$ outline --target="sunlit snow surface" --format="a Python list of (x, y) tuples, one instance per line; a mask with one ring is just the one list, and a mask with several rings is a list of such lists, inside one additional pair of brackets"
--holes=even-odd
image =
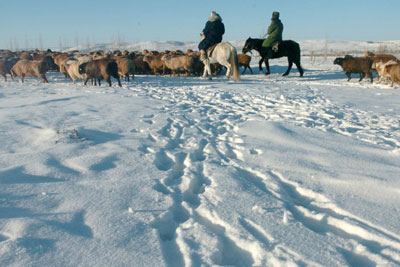
[(254, 75), (244, 74), (238, 83), (229, 82), (223, 75), (207, 81), (197, 77), (141, 76), (119, 88), (113, 79), (113, 87), (75, 85), (58, 73), (48, 73), (49, 84), (42, 84), (39, 79), (26, 79), (24, 85), (17, 81), (0, 82), (0, 266), (206, 266), (217, 265), (252, 266), (400, 266), (400, 88), (358, 80), (357, 74), (349, 83), (340, 67), (334, 64), (332, 59), (302, 57), (305, 77), (300, 78), (295, 66), (288, 77), (281, 77), (287, 66), (287, 59), (271, 60), (271, 76), (258, 75), (257, 61), (252, 60)]

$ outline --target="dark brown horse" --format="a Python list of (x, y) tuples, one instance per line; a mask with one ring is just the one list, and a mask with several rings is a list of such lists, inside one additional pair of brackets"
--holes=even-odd
[(288, 57), (288, 67), (287, 71), (282, 76), (287, 76), (292, 68), (293, 62), (297, 67), (301, 77), (304, 72), (300, 63), (300, 47), (298, 43), (291, 40), (285, 40), (279, 43), (277, 50), (269, 54), (273, 56), (268, 56), (268, 50), (261, 46), (264, 39), (248, 38), (246, 41), (242, 51), (244, 54), (251, 51), (251, 50), (255, 50), (259, 52), (261, 59), (259, 62), (259, 68), (260, 72), (263, 72), (262, 66), (262, 62), (264, 62), (266, 66), (266, 75), (270, 74), (269, 59), (279, 58), (284, 57)]

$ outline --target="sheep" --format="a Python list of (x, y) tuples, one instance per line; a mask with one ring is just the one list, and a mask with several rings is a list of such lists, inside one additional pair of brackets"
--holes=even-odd
[(376, 64), (380, 62), (385, 63), (391, 61), (397, 61), (397, 59), (395, 56), (388, 54), (375, 54), (371, 52), (368, 51), (364, 53), (364, 55), (373, 59), (372, 70), (377, 72), (377, 74), (376, 81), (380, 80), (380, 78), (376, 68)]
[(360, 75), (360, 82), (366, 75), (371, 78), (371, 84), (373, 81), (373, 76), (372, 78), (371, 68), (373, 61), (371, 58), (367, 57), (353, 57), (349, 55), (347, 55), (343, 58), (337, 58), (334, 60), (334, 64), (340, 65), (345, 72), (346, 70), (346, 74), (349, 82), (351, 78), (351, 73), (359, 73)]
[(20, 76), (21, 82), (24, 83), (24, 78), (25, 76), (29, 76), (35, 78), (35, 77), (39, 77), (42, 79), (43, 83), (48, 83), (48, 81), (45, 75), (48, 69), (48, 63), (45, 61), (38, 61), (24, 60), (20, 60), (12, 67), (11, 72), (12, 78), (15, 78), (16, 76)]
[[(7, 82), (7, 74), (9, 74), (11, 75), (11, 70), (12, 68), (19, 60), (18, 58), (10, 58), (8, 59), (0, 59), (0, 75), (4, 77), (6, 82)], [(12, 77), (13, 80), (13, 77), (11, 76)]]
[(0, 57), (7, 58), (16, 57), (16, 53), (9, 50), (0, 50)]
[(100, 54), (95, 54), (92, 56), (93, 60), (104, 59), (110, 59), (112, 58), (112, 54), (111, 54), (107, 52), (108, 53)]
[[(122, 86), (120, 80), (118, 73), (118, 67), (117, 63), (113, 60), (105, 59), (94, 60), (89, 62), (83, 63), (79, 66), (79, 75), (87, 74), (86, 79), (84, 83), (86, 85), (89, 78), (92, 85), (96, 85), (96, 79), (98, 82), (101, 86), (100, 80), (105, 79), (111, 87), (111, 77), (113, 77), (117, 80), (120, 87)], [(94, 83), (93, 81), (94, 78)]]
[(392, 60), (390, 59), (396, 60), (398, 59), (394, 56), (389, 54), (376, 54), (372, 52), (368, 51), (364, 53), (365, 58), (366, 57), (369, 57), (375, 60), (376, 57), (377, 60), (382, 59), (387, 59)]
[(149, 66), (151, 70), (153, 70), (154, 75), (156, 75), (159, 73), (156, 71), (160, 70), (163, 70), (162, 76), (163, 74), (164, 76), (165, 72), (164, 61), (161, 60), (162, 54), (156, 54), (153, 52), (151, 52), (149, 53), (143, 57), (143, 61), (147, 63)]
[(62, 64), (68, 60), (72, 59), (72, 58), (69, 54), (63, 53), (61, 54), (52, 54), (52, 59), (53, 57), (54, 62), (59, 68), (60, 72), (64, 74), (66, 79), (68, 76), (68, 74)]
[(52, 55), (48, 54), (38, 54), (40, 55), (36, 55), (32, 56), (33, 59), (31, 60), (38, 61), (46, 61), (48, 64), (48, 71), (58, 71), (59, 69), (58, 65), (56, 64), (55, 63), (53, 58)]
[(75, 55), (75, 57), (74, 58), (82, 63), (88, 62), (92, 60), (92, 57), (91, 57), (87, 55)]
[(125, 77), (125, 81), (126, 79), (129, 83), (129, 74), (132, 74), (132, 79), (134, 79), (135, 69), (135, 64), (133, 60), (128, 58), (123, 57), (115, 59), (118, 66), (118, 73), (120, 77)]
[[(175, 76), (177, 71), (182, 69), (185, 70), (185, 75), (188, 76), (191, 71), (193, 64), (194, 60), (193, 56), (183, 55), (172, 56), (168, 54), (164, 54), (161, 58), (161, 61), (165, 62), (164, 63), (164, 68), (166, 67), (172, 71), (172, 75), (174, 75)], [(162, 72), (165, 73), (165, 70)], [(178, 75), (179, 77), (179, 72)]]
[(242, 73), (242, 74), (245, 73), (245, 72), (248, 67), (251, 73), (252, 75), (253, 73), (253, 72), (250, 66), (251, 57), (245, 54), (238, 54), (238, 59), (239, 67), (243, 66), (245, 67)]
[(387, 84), (388, 80), (389, 77), (390, 79), (390, 74), (385, 71), (385, 66), (393, 64), (397, 64), (398, 62), (399, 61), (390, 60), (392, 61), (384, 62), (386, 63), (379, 61), (381, 62), (377, 62), (375, 66), (377, 74), (377, 82), (381, 83), (382, 79), (385, 79), (385, 84)]
[(200, 76), (203, 74), (204, 70), (204, 65), (202, 61), (200, 61), (200, 56), (198, 51), (194, 51), (190, 49), (189, 48), (186, 52), (186, 55), (191, 56), (193, 59), (193, 63), (192, 68), (194, 75), (199, 76)]
[(144, 61), (144, 55), (137, 55), (133, 60), (135, 64), (135, 73), (138, 74), (150, 74), (151, 72), (151, 70), (147, 62)]
[(394, 83), (400, 84), (400, 63), (395, 63), (397, 64), (390, 64), (386, 65), (384, 69), (384, 73), (385, 73), (389, 74), (392, 81), (391, 86), (392, 88), (394, 85)]
[(79, 71), (79, 66), (84, 63), (88, 62), (92, 59), (90, 59), (86, 61), (82, 60), (70, 60), (66, 61), (63, 65), (69, 76), (73, 81), (74, 84), (76, 84), (76, 79), (81, 79), (83, 84), (87, 76), (84, 72), (84, 74), (80, 74)]
[(19, 59), (24, 60), (33, 60), (33, 59), (30, 53), (25, 51), (21, 52), (19, 55)]

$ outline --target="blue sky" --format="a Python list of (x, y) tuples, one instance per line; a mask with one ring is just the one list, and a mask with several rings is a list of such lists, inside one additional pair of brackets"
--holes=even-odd
[(215, 10), (222, 16), (226, 31), (223, 40), (243, 40), (249, 37), (260, 37), (268, 28), (272, 11), (279, 11), (284, 25), (283, 39), (303, 40), (314, 39), (378, 41), (400, 39), (400, 0), (301, 0), (270, 1), (266, 0), (247, 0), (243, 1), (229, 0), (204, 0), (200, 1), (166, 0), (160, 1), (150, 0), (142, 1), (126, 0), (98, 1), (72, 0), (0, 0), (0, 19), (1, 31), (0, 48), (23, 48), (27, 46), (40, 48), (74, 46), (78, 44), (94, 43), (125, 42), (150, 41), (199, 41), (199, 35), (211, 11)]

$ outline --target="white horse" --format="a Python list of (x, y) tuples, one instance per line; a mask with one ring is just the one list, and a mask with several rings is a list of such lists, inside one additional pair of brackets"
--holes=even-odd
[(227, 68), (226, 75), (229, 78), (234, 81), (239, 81), (240, 79), (238, 59), (237, 51), (231, 44), (226, 42), (218, 43), (212, 52), (213, 53), (206, 58), (208, 59), (203, 60), (204, 68), (203, 78), (207, 78), (207, 74), (210, 75), (211, 80), (211, 72), (210, 63), (218, 63)]

